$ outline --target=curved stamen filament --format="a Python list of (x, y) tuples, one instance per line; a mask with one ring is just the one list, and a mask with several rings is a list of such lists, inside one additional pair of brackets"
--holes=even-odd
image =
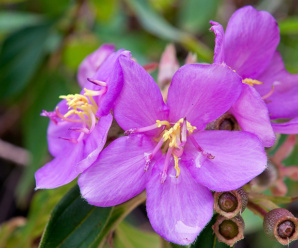
[(108, 84), (102, 81), (97, 80), (95, 79), (87, 78), (88, 81), (94, 84), (99, 86), (106, 87), (107, 85)]
[(213, 159), (216, 157), (211, 154), (206, 152), (202, 149), (194, 138), (195, 137), (189, 136), (190, 141), (191, 141), (198, 151), (200, 152), (209, 159)]
[(140, 133), (149, 131), (159, 128), (163, 126), (170, 126), (169, 122), (167, 121), (161, 121), (157, 120), (155, 124), (145, 127), (139, 128), (133, 128), (126, 131), (125, 132), (126, 135), (137, 133)]
[(63, 120), (69, 122), (80, 123), (83, 121), (79, 119), (66, 118), (63, 114), (60, 113), (59, 108), (60, 107), (56, 107), (55, 111), (58, 117)]
[(275, 89), (274, 85), (272, 85), (272, 87), (270, 91), (266, 94), (263, 96), (262, 97), (263, 101), (264, 100), (268, 98), (273, 94)]

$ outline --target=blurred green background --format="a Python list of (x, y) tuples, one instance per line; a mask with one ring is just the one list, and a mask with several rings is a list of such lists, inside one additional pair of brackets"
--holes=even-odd
[[(254, 5), (257, 9), (269, 11), (278, 21), (281, 33), (281, 40), (279, 48), (287, 68), (291, 73), (298, 73), (298, 0), (292, 0), (85, 0), (0, 0), (0, 172), (0, 243), (0, 247), (37, 247), (43, 230), (54, 206), (74, 183), (57, 189), (34, 192), (34, 172), (45, 163), (51, 159), (47, 149), (46, 133), (48, 120), (39, 116), (43, 109), (52, 110), (57, 103), (59, 95), (78, 92), (79, 88), (76, 78), (77, 69), (83, 58), (104, 43), (114, 43), (116, 47), (130, 50), (139, 63), (158, 62), (166, 45), (171, 42), (175, 44), (179, 60), (183, 61), (189, 51), (196, 53), (199, 62), (212, 62), (214, 42), (214, 34), (209, 31), (209, 20), (215, 20), (226, 26), (229, 18), (236, 9), (248, 4)], [(144, 205), (128, 216), (128, 221), (120, 225), (116, 232), (114, 247), (167, 247), (167, 243), (162, 241), (155, 233), (143, 233), (127, 223), (128, 222), (142, 226), (148, 231), (152, 230), (146, 218)], [(264, 237), (261, 220), (246, 210), (247, 238), (235, 247), (249, 247), (258, 248), (267, 247), (276, 248), (282, 246)], [(298, 150), (296, 145), (296, 150), (286, 161), (287, 165), (298, 164)], [(297, 184), (288, 182), (291, 195), (297, 195)], [(298, 216), (298, 204), (291, 204), (290, 209)], [(298, 243), (293, 243), (290, 247), (298, 247)], [(143, 240), (147, 241), (145, 246)]]

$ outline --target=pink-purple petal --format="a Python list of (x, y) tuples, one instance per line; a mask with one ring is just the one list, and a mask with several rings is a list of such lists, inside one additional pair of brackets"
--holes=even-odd
[(267, 107), (263, 100), (260, 96), (258, 92), (251, 86), (244, 84), (242, 93), (238, 99), (233, 105), (230, 111), (234, 116), (238, 122), (242, 130), (253, 133), (258, 136), (262, 143), (266, 147), (270, 147), (274, 144), (275, 140), (275, 136), (274, 132), (272, 128)]
[(50, 162), (45, 165), (41, 168), (35, 173), (36, 185), (36, 189), (50, 189), (58, 187), (67, 184), (76, 178), (80, 174), (77, 170), (76, 165), (82, 158), (83, 143), (81, 142), (76, 144), (73, 149), (64, 149), (62, 154), (60, 154)]
[(201, 64), (192, 64), (181, 67), (175, 74), (172, 80), (169, 90), (167, 104), (170, 110), (169, 116), (170, 122), (176, 122), (180, 119), (185, 117), (189, 122), (200, 130), (208, 123), (214, 120), (227, 111), (240, 95), (242, 87), (241, 78), (234, 72), (226, 66), (222, 64), (203, 65)]
[(104, 150), (100, 154), (94, 164), (81, 174), (78, 181), (82, 196), (92, 205), (103, 207), (112, 206), (123, 203), (140, 193), (145, 189), (148, 177), (150, 176), (151, 169), (150, 167), (146, 173), (145, 169), (145, 154), (151, 152), (154, 147), (154, 143), (147, 137), (143, 135), (133, 135), (135, 136), (121, 137), (113, 142)]
[(90, 134), (86, 135), (86, 137), (83, 142), (84, 142), (83, 154), (82, 159), (77, 165), (76, 167), (78, 171), (78, 172), (82, 172), (90, 166), (96, 159), (103, 148), (106, 142), (107, 137), (113, 118), (111, 114), (106, 115), (108, 116), (104, 116), (100, 118), (94, 129)]
[[(47, 132), (48, 148), (51, 155), (55, 157), (62, 153), (66, 150), (70, 149), (74, 149), (75, 144), (71, 142), (65, 140), (62, 138), (70, 138), (77, 139), (79, 135), (79, 132), (75, 132), (70, 129), (73, 128), (77, 128), (81, 127), (81, 124), (71, 122), (59, 121), (56, 125), (54, 122), (50, 121)], [(66, 104), (66, 100), (61, 100), (57, 106), (59, 109), (60, 113), (65, 114), (66, 114), (68, 110), (68, 106)]]
[(188, 143), (185, 149), (185, 158), (190, 163), (188, 168), (197, 182), (215, 191), (225, 191), (234, 190), (242, 186), (261, 173), (266, 168), (267, 162), (267, 157), (263, 147), (257, 136), (247, 132), (241, 131), (203, 131), (198, 133), (194, 134), (196, 140), (205, 152), (210, 153), (214, 156), (214, 159), (210, 159), (204, 156), (200, 152), (196, 151), (192, 145)]
[(88, 83), (87, 77), (88, 78), (92, 77), (102, 64), (107, 58), (110, 55), (114, 52), (115, 48), (116, 47), (112, 44), (104, 44), (101, 46), (95, 51), (86, 57), (82, 62), (79, 67), (77, 77), (79, 83), (81, 87), (84, 87), (86, 83)]
[(249, 5), (236, 11), (230, 19), (225, 34), (225, 63), (233, 68), (240, 75), (244, 78), (253, 78), (253, 79), (262, 73), (269, 63), (276, 49), (280, 39), (279, 34), (279, 29), (276, 21), (267, 11), (259, 11)]
[(224, 62), (224, 30), (221, 24), (218, 23), (213, 21), (210, 21), (210, 24), (212, 24), (212, 27), (209, 29), (212, 30), (214, 32), (215, 36), (215, 40), (214, 57), (214, 63), (219, 63), (219, 64)]
[[(171, 242), (182, 245), (186, 245), (192, 243), (205, 226), (210, 220), (213, 214), (213, 198), (211, 192), (205, 187), (197, 183), (192, 177), (188, 170), (181, 163), (180, 166), (181, 171), (178, 178), (176, 178), (176, 172), (172, 163), (168, 172), (168, 176), (166, 180), (162, 185), (161, 180), (161, 175), (160, 168), (154, 168), (150, 179), (146, 188), (147, 192), (147, 213), (151, 224), (154, 230), (162, 237)], [(163, 167), (163, 159), (161, 159), (156, 166)]]
[(272, 123), (273, 130), (277, 133), (286, 134), (298, 134), (298, 117), (287, 122), (281, 123)]
[[(167, 120), (167, 108), (163, 101), (159, 88), (152, 77), (138, 64), (129, 58), (121, 57), (120, 61), (123, 72), (123, 79), (124, 83), (122, 91), (118, 99), (114, 109), (114, 116), (119, 125), (125, 130), (144, 127), (152, 125), (156, 123), (156, 120)], [(151, 135), (155, 135), (156, 131), (150, 131), (145, 134)]]
[(276, 52), (273, 57), (269, 65), (266, 69), (258, 78), (259, 82), (260, 80), (264, 84), (256, 86), (256, 90), (263, 96), (269, 93), (274, 86), (273, 92), (265, 101), (269, 110), (270, 115), (271, 119), (288, 118), (293, 118), (298, 117), (298, 74), (290, 74), (286, 69), (282, 60), (282, 58), (278, 51)]

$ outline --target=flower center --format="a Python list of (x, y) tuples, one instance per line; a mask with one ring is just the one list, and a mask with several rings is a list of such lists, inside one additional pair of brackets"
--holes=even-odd
[[(65, 96), (61, 96), (58, 98), (64, 99), (68, 102), (67, 103), (69, 111), (65, 114), (63, 116), (59, 116), (60, 113), (58, 109), (58, 116), (62, 119), (66, 121), (73, 122), (73, 121), (77, 122), (77, 120), (83, 124), (84, 128), (88, 127), (89, 132), (94, 129), (93, 128), (97, 121), (97, 119), (95, 115), (98, 109), (98, 107), (96, 103), (93, 98), (97, 91), (93, 91), (86, 89), (83, 90), (85, 91), (84, 95), (78, 94), (70, 94)], [(75, 116), (79, 118), (73, 119), (67, 117), (75, 117)]]
[(147, 171), (150, 165), (152, 160), (160, 149), (165, 155), (165, 161), (163, 171), (161, 178), (161, 183), (165, 182), (167, 175), (168, 168), (172, 155), (174, 159), (176, 173), (176, 177), (180, 176), (179, 160), (183, 153), (184, 147), (188, 138), (197, 149), (200, 152), (205, 156), (210, 159), (215, 158), (211, 154), (204, 151), (198, 144), (194, 138), (191, 134), (197, 129), (194, 125), (193, 127), (190, 122), (186, 121), (186, 118), (182, 118), (175, 123), (171, 123), (167, 121), (163, 121), (157, 120), (155, 124), (145, 127), (141, 128), (137, 128), (131, 129), (125, 132), (125, 134), (131, 134), (149, 131), (157, 128), (164, 127), (164, 129), (159, 137), (159, 141), (151, 153), (144, 153), (146, 163), (145, 164), (145, 171)]
[(66, 99), (66, 104), (68, 107), (67, 113), (63, 114), (59, 111), (59, 107), (57, 106), (54, 112), (43, 111), (41, 115), (48, 117), (57, 125), (61, 125), (66, 122), (75, 123), (80, 123), (81, 127), (77, 127), (70, 128), (70, 130), (80, 132), (78, 139), (72, 138), (58, 137), (60, 138), (69, 141), (73, 143), (77, 143), (81, 141), (85, 134), (90, 134), (93, 130), (99, 119), (96, 115), (98, 108), (97, 104), (93, 97), (96, 96), (100, 96), (106, 93), (107, 89), (106, 87), (106, 83), (97, 80), (91, 79), (87, 79), (91, 82), (97, 85), (101, 86), (101, 90), (97, 91), (84, 88), (85, 94), (75, 94), (63, 95), (58, 98)]

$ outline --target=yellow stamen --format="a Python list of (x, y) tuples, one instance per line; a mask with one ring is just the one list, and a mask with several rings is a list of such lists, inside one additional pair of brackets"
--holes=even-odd
[(179, 158), (178, 157), (174, 155), (173, 158), (174, 156), (175, 163), (175, 167), (174, 167), (176, 171), (176, 178), (178, 178), (180, 174), (179, 162)]
[(258, 85), (264, 84), (263, 83), (257, 80), (252, 79), (248, 78), (245, 78), (247, 79), (242, 80), (242, 82), (247, 84), (251, 86)]
[[(181, 144), (181, 124), (183, 123), (184, 119), (182, 118), (177, 122), (176, 122), (174, 126), (168, 130), (164, 132), (163, 136), (164, 140), (165, 141), (170, 140), (169, 147), (172, 147), (179, 148), (179, 144)], [(197, 129), (196, 127), (191, 125), (188, 121), (186, 121), (187, 127), (189, 134), (192, 134), (195, 129)]]
[(160, 127), (164, 125), (168, 127), (169, 128), (170, 127), (170, 123), (167, 121), (163, 121), (157, 120), (156, 123), (157, 123), (157, 127)]
[(89, 89), (84, 89), (85, 91), (84, 95), (79, 94), (75, 94), (63, 95), (58, 98), (64, 99), (68, 102), (67, 103), (69, 111), (64, 115), (64, 117), (68, 117), (72, 115), (76, 115), (85, 123), (86, 123), (90, 128), (92, 124), (92, 120), (91, 115), (95, 115), (97, 111), (98, 107), (92, 96), (96, 95), (96, 91), (88, 90)]

